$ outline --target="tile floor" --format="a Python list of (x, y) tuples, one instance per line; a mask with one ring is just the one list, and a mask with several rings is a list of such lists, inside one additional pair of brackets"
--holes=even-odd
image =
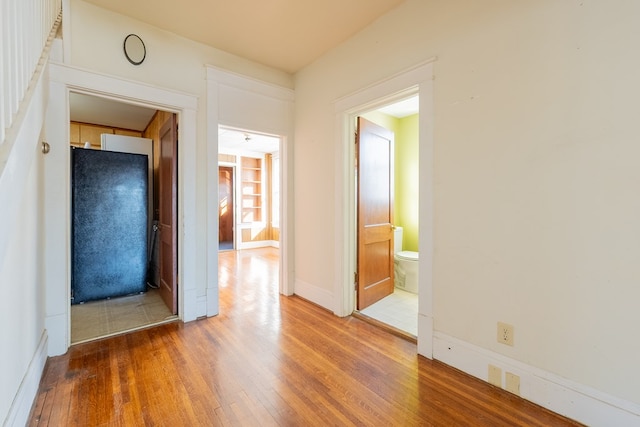
[(417, 337), (418, 295), (396, 288), (393, 293), (372, 305), (360, 311), (360, 313), (401, 330)]
[(75, 344), (138, 329), (152, 325), (173, 321), (178, 318), (171, 313), (164, 303), (157, 290), (151, 289), (142, 294), (84, 303), (71, 306), (71, 343)]

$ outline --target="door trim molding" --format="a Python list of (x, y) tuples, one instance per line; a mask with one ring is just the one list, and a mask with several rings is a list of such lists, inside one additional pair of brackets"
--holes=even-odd
[[(288, 224), (293, 224), (293, 203), (288, 202), (293, 195), (292, 161), (293, 157), (293, 111), (295, 95), (293, 90), (215, 67), (207, 64), (206, 68), (207, 90), (207, 161), (209, 165), (218, 165), (218, 130), (220, 126), (276, 136), (280, 138), (280, 183), (281, 187), (280, 210), (280, 279), (279, 290), (281, 294), (290, 295), (294, 294), (293, 254), (294, 240), (293, 227)], [(208, 278), (207, 285), (207, 316), (218, 315), (218, 229), (216, 224), (208, 230), (207, 261)], [(218, 180), (217, 167), (209, 167), (207, 179), (208, 195), (208, 218), (212, 218), (211, 213), (217, 212), (217, 196)]]
[(50, 63), (49, 98), (46, 123), (46, 134), (52, 150), (45, 159), (45, 208), (47, 212), (45, 257), (46, 285), (47, 292), (45, 324), (49, 332), (49, 356), (65, 353), (70, 345), (70, 199), (69, 120), (69, 92), (74, 91), (179, 114), (178, 175), (178, 191), (180, 195), (178, 205), (178, 308), (179, 318), (185, 322), (197, 319), (196, 256), (196, 128), (197, 96), (90, 71), (59, 63)]
[(419, 212), (419, 243), (420, 249), (419, 272), (418, 353), (429, 358), (433, 358), (433, 271), (433, 125), (434, 121), (433, 104), (433, 67), (435, 57), (334, 101), (336, 140), (341, 141), (336, 147), (335, 161), (338, 178), (335, 182), (335, 221), (336, 225), (334, 266), (336, 274), (334, 292), (334, 313), (339, 316), (351, 315), (355, 307), (354, 276), (356, 269), (356, 246), (355, 191), (354, 187), (355, 177), (354, 163), (355, 155), (355, 116), (410, 96), (418, 94), (420, 98), (419, 133), (419, 171), (420, 189)]

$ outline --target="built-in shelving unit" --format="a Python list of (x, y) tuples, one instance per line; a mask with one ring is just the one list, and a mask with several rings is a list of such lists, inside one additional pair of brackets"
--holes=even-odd
[(241, 178), (242, 191), (241, 198), (241, 208), (242, 222), (246, 223), (262, 221), (262, 159), (258, 158), (242, 157), (241, 164), (242, 177)]

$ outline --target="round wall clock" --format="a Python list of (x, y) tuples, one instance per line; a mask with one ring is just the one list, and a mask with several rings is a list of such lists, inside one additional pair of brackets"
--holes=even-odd
[(143, 41), (138, 35), (134, 34), (128, 34), (124, 40), (123, 46), (125, 55), (129, 62), (134, 65), (140, 65), (144, 60), (146, 56), (146, 48)]

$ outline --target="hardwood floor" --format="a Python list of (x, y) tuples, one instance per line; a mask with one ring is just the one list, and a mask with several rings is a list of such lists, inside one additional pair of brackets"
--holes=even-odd
[(277, 294), (277, 252), (269, 249), (248, 251), (220, 253), (220, 315), (186, 324), (173, 323), (102, 340), (73, 346), (67, 354), (48, 359), (29, 425), (72, 426), (206, 426), (216, 425), (269, 426), (379, 426), (560, 426), (577, 424), (440, 363), (417, 356), (416, 345), (353, 317), (339, 318), (327, 311), (298, 297), (284, 297)]

